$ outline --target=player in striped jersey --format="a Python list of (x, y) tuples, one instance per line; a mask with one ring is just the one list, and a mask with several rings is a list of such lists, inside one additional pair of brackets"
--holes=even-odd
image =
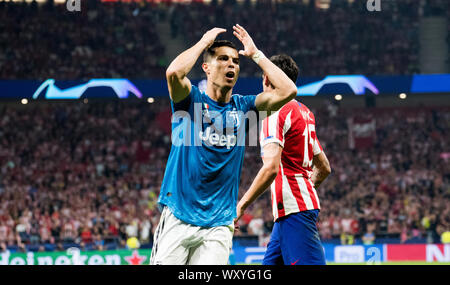
[[(272, 233), (263, 262), (264, 265), (276, 265), (280, 264), (293, 265), (317, 264), (324, 265), (325, 259), (316, 224), (320, 207), (320, 203), (316, 190), (331, 172), (330, 165), (317, 137), (315, 129), (315, 118), (312, 112), (303, 104), (293, 99), (276, 112), (263, 120), (261, 129), (260, 142), (262, 150), (263, 166), (258, 173), (250, 187), (238, 204), (236, 221), (241, 217), (247, 207), (270, 186), (271, 192), (273, 214), (275, 222)], [(298, 76), (298, 68), (294, 61), (288, 55), (278, 55), (271, 57), (271, 61), (286, 73), (291, 80), (295, 82)], [(273, 87), (265, 74), (263, 80), (263, 90), (269, 90)]]

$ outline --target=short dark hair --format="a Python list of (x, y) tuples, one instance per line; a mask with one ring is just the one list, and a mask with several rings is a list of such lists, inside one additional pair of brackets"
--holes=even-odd
[(231, 41), (225, 40), (216, 40), (211, 46), (204, 51), (203, 56), (203, 62), (205, 62), (209, 61), (210, 58), (215, 55), (215, 52), (216, 48), (224, 46), (230, 47), (236, 50), (237, 50), (236, 46)]
[(297, 65), (293, 59), (289, 56), (285, 54), (280, 54), (270, 57), (271, 62), (275, 64), (277, 66), (295, 83), (296, 83), (298, 77), (299, 71), (299, 69)]

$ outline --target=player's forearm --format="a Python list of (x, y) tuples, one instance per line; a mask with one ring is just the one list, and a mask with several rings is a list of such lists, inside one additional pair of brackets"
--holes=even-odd
[(201, 40), (195, 44), (195, 45), (183, 52), (174, 59), (171, 63), (167, 69), (166, 73), (166, 77), (175, 76), (181, 79), (185, 77), (191, 70), (195, 64), (197, 60), (203, 52), (208, 46), (208, 44)]
[(263, 166), (258, 173), (251, 185), (249, 189), (244, 195), (239, 202), (243, 210), (244, 210), (251, 204), (260, 196), (262, 195), (265, 190), (269, 187), (277, 175), (277, 168), (276, 170), (270, 167), (265, 167)]
[(311, 178), (311, 180), (315, 188), (317, 189), (321, 184), (328, 176), (331, 172), (331, 167), (325, 152), (323, 152), (323, 151), (313, 157), (313, 172)]
[(313, 167), (313, 172), (311, 178), (311, 180), (313, 184), (315, 189), (317, 189), (321, 184), (329, 175), (331, 172), (331, 170), (323, 168), (315, 167)]

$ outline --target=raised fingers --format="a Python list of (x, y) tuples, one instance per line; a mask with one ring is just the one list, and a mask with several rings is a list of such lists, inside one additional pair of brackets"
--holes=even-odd
[(226, 29), (222, 28), (216, 28), (218, 27), (211, 29), (218, 34), (226, 32)]
[(248, 33), (243, 27), (238, 24), (236, 24), (233, 28), (237, 31), (243, 36), (248, 34)]
[(226, 29), (220, 28), (215, 27), (207, 31), (203, 36), (202, 40), (204, 40), (207, 44), (208, 47), (212, 45), (214, 41), (217, 37), (220, 34), (226, 32)]
[(241, 30), (245, 32), (246, 32), (245, 28), (244, 28), (238, 24), (235, 25)]
[(236, 25), (234, 26), (233, 27), (233, 31), (234, 29), (233, 34), (241, 41), (243, 41), (244, 37), (247, 35), (246, 31), (240, 26)]
[(235, 31), (232, 33), (241, 41), (242, 41), (242, 37), (243, 38), (240, 34)]
[(216, 37), (220, 34), (226, 32), (226, 29), (220, 28), (214, 28), (209, 31), (215, 38)]

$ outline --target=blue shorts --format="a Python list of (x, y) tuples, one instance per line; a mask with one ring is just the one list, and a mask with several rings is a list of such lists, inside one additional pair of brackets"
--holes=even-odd
[(316, 224), (318, 216), (319, 210), (309, 210), (288, 215), (279, 219), (275, 222), (271, 236), (262, 264), (267, 265), (326, 265), (324, 250), (322, 245), (320, 239)]

